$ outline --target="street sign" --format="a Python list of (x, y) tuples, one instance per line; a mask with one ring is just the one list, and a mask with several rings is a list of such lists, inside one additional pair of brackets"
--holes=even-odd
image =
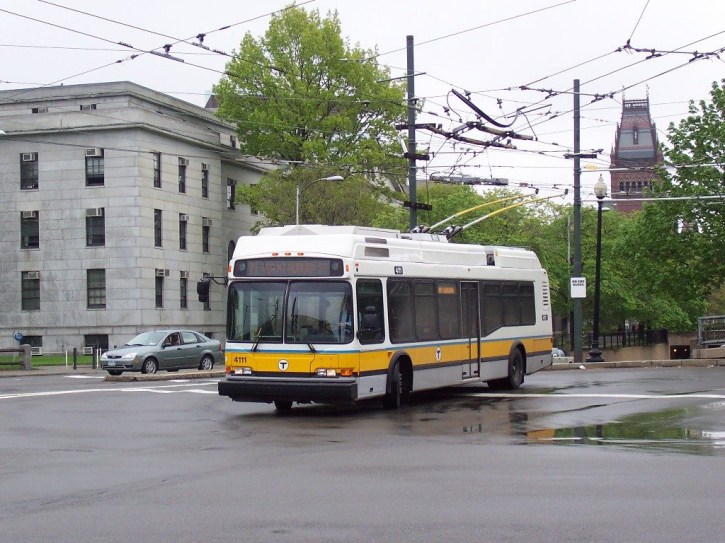
[(14, 338), (17, 342), (21, 342), (22, 341), (24, 337), (22, 333), (18, 331), (14, 333)]
[(586, 298), (586, 277), (572, 277), (570, 286), (571, 296), (572, 299), (577, 298)]

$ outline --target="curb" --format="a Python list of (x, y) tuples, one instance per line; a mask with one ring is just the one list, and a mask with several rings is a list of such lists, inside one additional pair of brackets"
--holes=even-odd
[(149, 381), (159, 381), (179, 379), (196, 379), (217, 378), (224, 377), (226, 371), (222, 370), (213, 370), (209, 371), (189, 371), (185, 372), (181, 371), (171, 372), (163, 371), (162, 373), (150, 374), (144, 374), (132, 372), (125, 372), (119, 376), (106, 375), (105, 380), (109, 382), (126, 382)]
[(718, 367), (725, 367), (725, 359), (681, 359), (679, 360), (654, 360), (632, 361), (600, 362), (585, 362), (579, 365), (573, 362), (565, 363), (555, 363), (544, 369), (545, 371), (560, 370), (591, 369), (624, 368), (652, 368), (661, 367), (665, 368), (680, 367), (699, 367), (703, 368)]

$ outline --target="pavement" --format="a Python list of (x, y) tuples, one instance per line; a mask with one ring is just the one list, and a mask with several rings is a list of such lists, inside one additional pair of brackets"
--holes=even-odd
[[(16, 369), (4, 370), (0, 369), (0, 378), (33, 376), (38, 375), (81, 375), (91, 377), (101, 377), (110, 382), (155, 381), (178, 379), (199, 379), (224, 377), (225, 373), (224, 369), (215, 369), (210, 371), (182, 370), (171, 372), (164, 371), (154, 374), (142, 374), (138, 372), (125, 372), (119, 376), (111, 376), (104, 370), (87, 365), (79, 365), (74, 369), (72, 365), (66, 366), (45, 366), (35, 367), (29, 370)], [(683, 367), (725, 367), (725, 359), (695, 359), (673, 360), (648, 360), (584, 363), (576, 364), (570, 358), (566, 358), (553, 364), (543, 371), (561, 370), (626, 368)]]

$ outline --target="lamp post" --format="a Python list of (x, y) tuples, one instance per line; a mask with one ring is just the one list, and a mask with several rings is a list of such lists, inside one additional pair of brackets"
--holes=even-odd
[(311, 182), (302, 189), (301, 190), (299, 185), (296, 186), (296, 195), (295, 216), (296, 220), (295, 224), (299, 226), (299, 218), (300, 196), (302, 192), (310, 187), (316, 183), (322, 181), (343, 181), (344, 179), (342, 176), (336, 175), (323, 178), (317, 179)]
[(602, 206), (604, 197), (607, 195), (607, 187), (600, 173), (598, 180), (594, 186), (594, 192), (597, 199), (597, 229), (595, 267), (594, 305), (593, 328), (592, 332), (593, 336), (589, 357), (586, 362), (603, 362), (602, 354), (599, 346), (599, 324), (600, 304), (601, 260), (601, 242), (602, 220)]

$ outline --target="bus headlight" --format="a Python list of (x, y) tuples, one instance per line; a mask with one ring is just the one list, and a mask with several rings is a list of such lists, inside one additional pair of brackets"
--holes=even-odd
[(244, 366), (246, 367), (237, 368), (234, 370), (234, 374), (237, 375), (252, 375), (253, 372), (251, 367), (248, 367)]

